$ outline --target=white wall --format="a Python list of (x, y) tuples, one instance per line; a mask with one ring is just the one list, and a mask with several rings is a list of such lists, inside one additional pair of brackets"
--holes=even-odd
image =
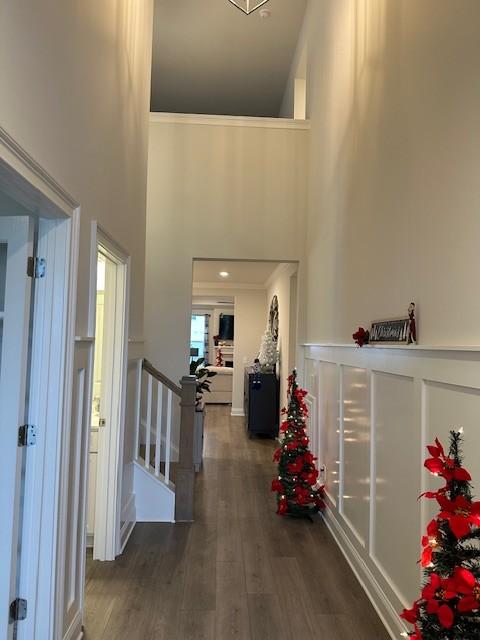
[(308, 23), (305, 19), (299, 37), (299, 42), (293, 60), (285, 89), (280, 111), (280, 117), (285, 118), (306, 119), (306, 90), (308, 61), (307, 36)]
[(96, 220), (132, 255), (132, 288), (130, 330), (133, 336), (142, 336), (145, 227), (145, 202), (152, 18), (153, 1), (140, 2), (129, 0), (101, 3), (90, 0), (79, 3), (52, 3), (46, 0), (29, 3), (6, 0), (2, 3), (2, 19), (0, 23), (0, 79), (5, 90), (0, 103), (0, 125), (22, 146), (81, 204), (81, 236), (77, 334), (87, 336), (90, 220)]
[(296, 347), (297, 323), (296, 292), (295, 281), (292, 285), (292, 278), (296, 279), (297, 264), (287, 264), (279, 265), (269, 280), (266, 299), (267, 305), (267, 318), (273, 296), (277, 295), (279, 306), (279, 334), (278, 345), (280, 353), (280, 360), (278, 372), (280, 379), (280, 403), (282, 407), (286, 405), (287, 376), (296, 365)]
[[(143, 332), (143, 312), (146, 184), (152, 19), (153, 2), (136, 0), (64, 2), (4, 0), (1, 4), (0, 37), (0, 80), (3, 88), (0, 104), (0, 123), (3, 129), (55, 179), (81, 206), (81, 220), (76, 334), (84, 337), (88, 335), (90, 264), (90, 222), (95, 219), (132, 257), (131, 281), (130, 335), (141, 339)], [(75, 360), (84, 356), (85, 343), (77, 342)], [(127, 482), (124, 486), (126, 494), (131, 494), (132, 484)], [(80, 630), (72, 627), (68, 632), (76, 638)], [(71, 624), (66, 615), (61, 624)], [(79, 497), (72, 489), (73, 502)], [(79, 460), (72, 460), (72, 469)]]
[(244, 367), (253, 365), (253, 361), (258, 355), (262, 335), (266, 328), (267, 318), (265, 311), (266, 305), (266, 290), (243, 290), (235, 292), (235, 333), (234, 356), (235, 365), (233, 377), (232, 410), (232, 415), (244, 415)]
[(480, 297), (476, 295), (480, 260), (477, 241), (480, 236), (480, 183), (477, 176), (480, 163), (480, 85), (478, 78), (480, 4), (475, 0), (452, 2), (391, 0), (324, 0), (310, 2), (308, 14), (309, 106), (311, 128), (306, 297), (308, 303), (305, 339), (309, 342), (350, 342), (352, 330), (373, 320), (403, 315), (410, 300), (416, 300), (419, 310), (419, 337), (423, 344), (475, 345), (480, 343)]
[(207, 117), (157, 116), (151, 121), (150, 137), (147, 221), (147, 259), (145, 313), (146, 354), (157, 367), (175, 380), (185, 373), (188, 359), (192, 282), (192, 258), (299, 260), (303, 252), (308, 129), (290, 121)]

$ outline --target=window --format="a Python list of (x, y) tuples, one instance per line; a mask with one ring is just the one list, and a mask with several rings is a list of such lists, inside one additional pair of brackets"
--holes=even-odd
[(207, 328), (205, 315), (192, 315), (191, 322), (191, 332), (190, 349), (198, 349), (198, 355), (192, 356), (192, 358), (205, 358), (206, 356), (205, 350), (206, 334)]

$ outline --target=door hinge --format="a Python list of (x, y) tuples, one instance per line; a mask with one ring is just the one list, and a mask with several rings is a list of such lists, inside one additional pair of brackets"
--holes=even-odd
[(32, 278), (41, 278), (45, 277), (46, 271), (46, 258), (35, 257), (29, 256), (27, 264), (27, 275)]
[(10, 605), (9, 613), (10, 615), (10, 624), (18, 621), (25, 620), (27, 616), (27, 599), (16, 598)]
[(19, 427), (18, 432), (18, 446), (21, 447), (27, 446), (31, 446), (36, 444), (37, 432), (37, 426), (29, 424), (26, 424)]

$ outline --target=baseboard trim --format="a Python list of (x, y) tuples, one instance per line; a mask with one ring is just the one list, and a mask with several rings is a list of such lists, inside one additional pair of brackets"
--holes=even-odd
[(72, 621), (67, 631), (63, 636), (63, 640), (81, 640), (84, 634), (83, 630), (82, 619), (82, 611), (78, 611)]
[(244, 409), (242, 408), (236, 408), (232, 407), (231, 412), (231, 416), (234, 417), (245, 417)]
[(332, 510), (327, 507), (323, 517), (325, 523), (353, 572), (366, 594), (380, 618), (392, 640), (397, 640), (401, 634), (408, 630), (401, 622), (399, 615), (390, 602), (373, 574), (344, 531)]

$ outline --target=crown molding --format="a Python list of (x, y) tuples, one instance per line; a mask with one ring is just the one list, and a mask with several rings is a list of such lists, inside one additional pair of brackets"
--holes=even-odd
[(204, 114), (192, 114), (153, 112), (150, 115), (150, 123), (155, 124), (178, 124), (195, 125), (218, 126), (247, 127), (270, 129), (279, 129), (310, 130), (310, 120), (298, 120), (283, 118), (251, 117), (243, 116), (228, 116)]

